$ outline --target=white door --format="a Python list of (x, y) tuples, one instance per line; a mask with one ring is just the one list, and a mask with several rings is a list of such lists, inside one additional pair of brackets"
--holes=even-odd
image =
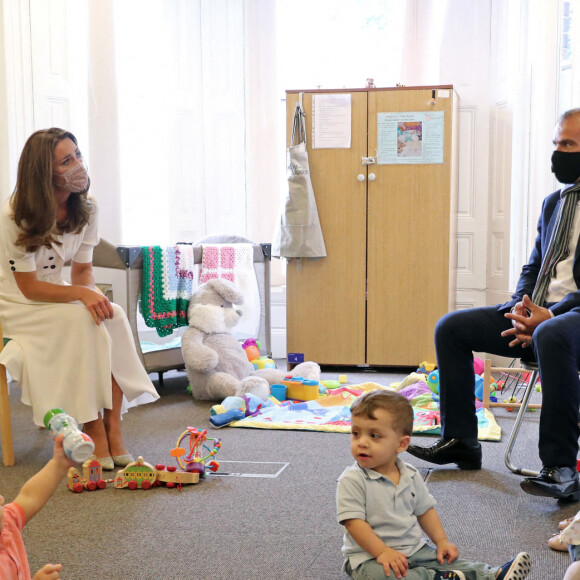
[(33, 97), (33, 107), (34, 129), (40, 129), (55, 126), (71, 131), (78, 138), (84, 154), (88, 156), (88, 86), (87, 5), (86, 0), (30, 0), (30, 30)]

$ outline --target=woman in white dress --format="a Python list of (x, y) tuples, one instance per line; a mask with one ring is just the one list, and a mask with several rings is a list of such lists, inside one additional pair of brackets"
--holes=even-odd
[[(42, 426), (45, 413), (54, 407), (61, 407), (78, 421), (95, 442), (95, 453), (106, 469), (123, 466), (133, 460), (124, 443), (121, 426), (121, 414), (127, 407), (157, 400), (158, 395), (137, 355), (128, 321), (123, 310), (111, 302), (96, 288), (92, 268), (93, 247), (98, 243), (97, 206), (87, 195), (90, 182), (76, 139), (71, 133), (54, 128), (35, 132), (26, 142), (19, 162), (16, 189), (0, 211), (0, 318), (5, 336), (12, 339), (0, 355), (0, 360), (21, 386), (23, 403), (32, 406), (34, 422)], [(62, 268), (71, 259), (71, 285), (63, 281)]]

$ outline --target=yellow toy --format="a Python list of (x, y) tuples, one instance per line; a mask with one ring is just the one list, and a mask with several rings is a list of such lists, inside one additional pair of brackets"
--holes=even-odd
[(286, 398), (293, 400), (308, 401), (318, 399), (320, 394), (319, 382), (312, 380), (306, 380), (300, 377), (290, 377), (288, 376), (280, 382), (287, 387)]
[(430, 363), (427, 361), (423, 361), (420, 365), (416, 372), (421, 373), (425, 373), (427, 374), (431, 372), (436, 369), (437, 366), (436, 363)]
[(267, 368), (271, 368), (275, 369), (276, 365), (274, 360), (266, 356), (260, 356), (260, 357), (252, 360), (251, 362), (255, 370), (261, 370)]

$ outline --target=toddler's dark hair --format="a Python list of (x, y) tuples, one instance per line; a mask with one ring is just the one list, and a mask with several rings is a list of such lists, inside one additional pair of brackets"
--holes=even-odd
[(376, 419), (374, 414), (377, 409), (383, 409), (391, 414), (393, 421), (393, 428), (396, 432), (404, 435), (411, 436), (413, 428), (413, 410), (409, 401), (403, 396), (393, 391), (379, 389), (367, 392), (358, 397), (352, 404), (351, 409), (352, 416), (365, 416), (372, 419)]

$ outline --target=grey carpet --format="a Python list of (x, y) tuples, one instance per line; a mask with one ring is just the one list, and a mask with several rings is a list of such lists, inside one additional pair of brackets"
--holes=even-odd
[[(133, 491), (112, 489), (73, 495), (63, 483), (45, 508), (26, 526), (24, 536), (33, 573), (50, 560), (64, 564), (63, 579), (72, 580), (95, 578), (134, 580), (235, 579), (319, 580), (348, 578), (341, 571), (341, 531), (335, 520), (335, 481), (351, 460), (348, 434), (223, 428), (209, 431), (224, 441), (217, 460), (237, 462), (223, 465), (221, 470), (274, 473), (280, 466), (248, 464), (244, 462), (286, 462), (290, 464), (277, 478), (209, 477), (180, 491), (163, 488)], [(508, 471), (503, 462), (504, 447), (516, 415), (501, 409), (493, 411), (503, 430), (502, 443), (484, 443), (484, 469), (472, 473), (444, 467), (432, 469), (405, 453), (402, 458), (421, 468), (438, 503), (438, 510), (451, 540), (458, 544), (462, 556), (500, 565), (520, 550), (528, 550), (533, 560), (531, 579), (562, 578), (569, 561), (568, 554), (551, 552), (546, 543), (560, 519), (575, 514), (580, 504), (559, 505), (555, 500), (527, 496), (519, 487), (520, 478)], [(185, 391), (187, 380), (184, 373), (167, 373), (159, 402), (134, 409), (125, 416), (124, 432), (129, 448), (152, 463), (174, 463), (168, 453), (187, 425), (208, 429), (209, 403), (193, 401)], [(23, 483), (51, 457), (50, 434), (33, 426), (30, 409), (19, 402), (19, 387), (12, 387), (11, 398), (16, 464), (13, 468), (0, 467), (0, 491), (9, 502)], [(530, 414), (524, 423), (514, 456), (528, 467), (538, 467), (536, 443), (539, 413)], [(383, 373), (330, 369), (323, 377), (335, 379), (346, 373), (349, 383), (374, 381), (385, 385), (402, 378), (407, 371)], [(433, 441), (432, 437), (414, 437), (412, 442), (425, 445)]]

